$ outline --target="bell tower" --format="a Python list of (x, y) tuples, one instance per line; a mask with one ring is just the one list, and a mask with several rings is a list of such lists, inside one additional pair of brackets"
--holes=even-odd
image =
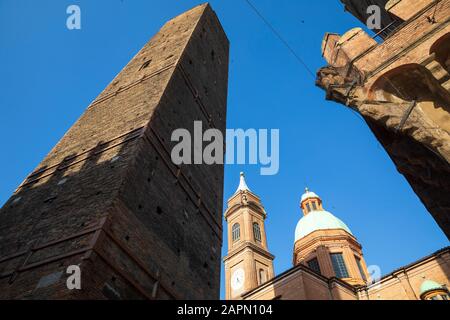
[(228, 207), (225, 213), (225, 217), (228, 227), (228, 253), (224, 260), (225, 266), (226, 296), (226, 300), (239, 299), (242, 294), (255, 288), (274, 277), (273, 261), (275, 257), (268, 252), (267, 241), (264, 222), (267, 215), (259, 197), (252, 192), (248, 187), (245, 180), (244, 173), (240, 173), (240, 185), (237, 190), (228, 201)]

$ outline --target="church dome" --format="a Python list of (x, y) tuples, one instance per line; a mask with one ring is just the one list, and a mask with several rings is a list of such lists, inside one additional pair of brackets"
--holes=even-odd
[(329, 212), (322, 210), (317, 211), (313, 211), (306, 215), (301, 218), (298, 223), (295, 230), (295, 241), (300, 239), (315, 231), (319, 230), (336, 229), (342, 229), (351, 234), (352, 234), (350, 230), (344, 222), (339, 219)]
[(306, 192), (302, 195), (301, 199), (301, 203), (302, 202), (308, 199), (313, 198), (320, 198), (316, 193), (309, 191), (306, 187)]
[(444, 288), (436, 282), (431, 280), (426, 280), (421, 284), (420, 289), (420, 295), (421, 295), (427, 292), (435, 290), (441, 290)]

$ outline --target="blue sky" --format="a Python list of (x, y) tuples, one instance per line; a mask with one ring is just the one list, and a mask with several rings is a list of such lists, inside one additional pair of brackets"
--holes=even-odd
[[(240, 171), (246, 171), (248, 186), (260, 196), (268, 214), (266, 226), (270, 251), (275, 255), (275, 272), (280, 273), (292, 266), (292, 252), (295, 225), (300, 217), (299, 201), (305, 185), (320, 195), (326, 209), (345, 221), (362, 244), (367, 263), (379, 265), (384, 274), (448, 245), (447, 239), (362, 120), (343, 106), (324, 100), (324, 92), (315, 87), (313, 78), (253, 12), (244, 0), (212, 0), (211, 4), (218, 15), (231, 42), (228, 117), (228, 128), (253, 128), (280, 129), (280, 172), (274, 176), (260, 176), (258, 166), (225, 166), (225, 200), (236, 190)], [(1, 65), (0, 90), (2, 153), (0, 160), (0, 202), (4, 203), (18, 185), (48, 152), (82, 113), (87, 106), (134, 55), (159, 29), (165, 21), (202, 2), (199, 1), (127, 0), (66, 1), (62, 0), (0, 0), (0, 60)], [(314, 72), (325, 64), (319, 52), (324, 32), (344, 32), (361, 23), (344, 11), (338, 0), (314, 1), (277, 0), (252, 0), (260, 11), (284, 37)], [(70, 31), (66, 28), (66, 8), (72, 4), (80, 5), (82, 12), (82, 30)], [(227, 250), (225, 234), (223, 253)]]

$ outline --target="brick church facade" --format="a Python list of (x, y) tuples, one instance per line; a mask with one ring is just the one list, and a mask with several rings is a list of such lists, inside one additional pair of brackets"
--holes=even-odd
[(248, 186), (242, 173), (239, 186), (235, 193), (230, 197), (225, 215), (228, 227), (228, 253), (224, 259), (225, 267), (225, 283), (226, 299), (239, 300), (450, 300), (450, 247), (445, 248), (377, 279), (372, 278), (365, 262), (362, 246), (346, 224), (331, 213), (325, 210), (321, 199), (316, 193), (306, 190), (300, 201), (300, 207), (303, 214), (293, 232), (295, 236), (293, 252), (293, 267), (274, 277), (273, 262), (275, 257), (269, 252), (268, 239), (264, 221), (267, 215), (261, 200)]

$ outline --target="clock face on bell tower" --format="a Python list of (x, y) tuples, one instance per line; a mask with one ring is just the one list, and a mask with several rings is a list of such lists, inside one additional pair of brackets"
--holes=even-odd
[(266, 217), (266, 213), (258, 196), (251, 192), (246, 183), (242, 172), (239, 186), (236, 192), (228, 201), (228, 207), (225, 213), (225, 218), (228, 225), (228, 253), (224, 260), (225, 265), (226, 287), (226, 299), (240, 299), (241, 295), (255, 288), (274, 277), (273, 266), (273, 262), (274, 256), (269, 253), (267, 246), (267, 242), (264, 222)]
[(241, 268), (233, 272), (231, 279), (231, 287), (233, 291), (237, 291), (241, 290), (244, 284), (245, 276), (245, 271)]

